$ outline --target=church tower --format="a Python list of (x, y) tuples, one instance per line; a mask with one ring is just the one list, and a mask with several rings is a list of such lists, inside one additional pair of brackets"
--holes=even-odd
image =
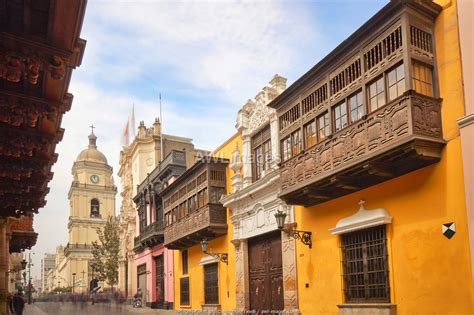
[(91, 242), (98, 240), (97, 229), (105, 226), (108, 218), (115, 215), (115, 198), (117, 190), (113, 180), (112, 167), (108, 165), (105, 155), (98, 150), (96, 144), (97, 138), (92, 131), (89, 137), (89, 145), (78, 156), (72, 168), (73, 181), (70, 188), (68, 196), (70, 203), (69, 220), (68, 224), (69, 240), (64, 252), (66, 260), (64, 273), (70, 285), (74, 282), (75, 292), (87, 292), (89, 283), (93, 276), (89, 263), (92, 258), (91, 249)]

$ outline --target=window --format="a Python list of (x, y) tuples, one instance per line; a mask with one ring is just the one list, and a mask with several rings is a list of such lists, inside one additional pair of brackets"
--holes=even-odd
[(139, 217), (139, 225), (140, 233), (144, 232), (144, 228), (145, 229), (147, 225), (146, 218), (146, 213), (144, 205), (143, 207), (142, 205), (139, 209), (138, 213)]
[(298, 155), (301, 151), (301, 139), (300, 130), (297, 130), (291, 134), (292, 150), (291, 149), (292, 156)]
[(290, 136), (287, 136), (282, 142), (282, 150), (281, 148), (282, 154), (282, 159), (283, 161), (288, 159), (291, 158), (291, 140)]
[(189, 277), (185, 277), (180, 279), (180, 304), (183, 305), (189, 305), (190, 303), (190, 298), (189, 281)]
[(305, 148), (309, 148), (316, 144), (317, 141), (316, 136), (316, 123), (317, 122), (313, 121), (304, 126), (304, 132), (305, 144)]
[(92, 198), (90, 204), (90, 216), (93, 217), (100, 217), (100, 204), (98, 199), (96, 198)]
[(337, 105), (333, 107), (333, 111), (335, 128), (335, 132), (336, 132), (348, 126), (347, 107), (345, 100), (344, 102)]
[(204, 286), (205, 304), (219, 304), (218, 297), (218, 267), (217, 263), (210, 264), (204, 265)]
[(163, 208), (161, 202), (161, 201), (156, 203), (155, 220), (155, 221), (159, 222), (163, 220)]
[(350, 113), (350, 119), (351, 123), (352, 123), (362, 118), (365, 114), (365, 107), (363, 103), (362, 94), (361, 90), (359, 92), (349, 97), (348, 101), (349, 105)]
[(370, 111), (373, 111), (381, 107), (385, 104), (385, 91), (384, 80), (383, 76), (378, 79), (369, 85), (368, 91), (369, 107)]
[(388, 276), (387, 250), (386, 243), (386, 227), (384, 225), (353, 232), (342, 235), (342, 256), (345, 303), (351, 303), (390, 302), (390, 292)]
[(195, 211), (196, 209), (196, 195), (194, 195), (188, 199), (188, 205), (189, 213), (191, 213)]
[(330, 135), (329, 116), (329, 115), (326, 111), (326, 113), (322, 115), (317, 118), (318, 128), (318, 140), (321, 141), (323, 140)]
[(271, 155), (270, 126), (268, 125), (259, 132), (253, 136), (251, 142), (253, 157), (252, 163), (253, 179), (254, 181), (260, 179), (262, 175), (263, 171), (270, 169)]
[(432, 70), (430, 66), (414, 61), (413, 64), (413, 75), (412, 82), (414, 90), (419, 93), (429, 96), (433, 96)]
[(405, 92), (405, 77), (404, 66), (405, 65), (401, 64), (400, 65), (388, 72), (388, 92), (389, 100), (393, 100), (401, 95)]
[(183, 250), (181, 253), (182, 270), (182, 274), (184, 275), (188, 274), (188, 252), (187, 250)]

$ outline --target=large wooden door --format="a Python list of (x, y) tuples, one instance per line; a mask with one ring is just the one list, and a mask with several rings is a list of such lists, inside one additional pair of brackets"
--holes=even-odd
[(249, 252), (249, 278), (250, 300), (250, 309), (257, 311), (270, 311), (283, 310), (284, 306), (283, 291), (282, 257), (281, 240), (281, 232), (277, 231), (254, 238), (249, 240), (249, 244), (248, 248)]
[(164, 262), (163, 255), (160, 255), (155, 257), (156, 274), (156, 301), (157, 307), (163, 307), (164, 303)]

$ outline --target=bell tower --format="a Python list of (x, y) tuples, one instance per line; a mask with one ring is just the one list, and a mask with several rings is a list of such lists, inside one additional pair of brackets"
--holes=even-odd
[[(108, 165), (105, 155), (97, 149), (97, 137), (93, 131), (93, 126), (91, 126), (93, 132), (88, 136), (89, 142), (88, 147), (80, 152), (73, 165), (72, 170), (73, 180), (69, 192), (68, 197), (70, 205), (69, 212), (68, 232), (69, 236), (68, 244), (65, 249), (65, 255), (67, 262), (67, 269), (68, 278), (80, 280), (82, 287), (87, 288), (92, 276), (89, 262), (92, 258), (91, 249), (92, 242), (98, 240), (97, 229), (104, 227), (109, 217), (115, 217), (115, 197), (117, 192), (117, 188), (114, 184), (112, 173), (112, 167)], [(81, 287), (78, 283), (75, 287)], [(70, 276), (74, 273), (75, 277)]]

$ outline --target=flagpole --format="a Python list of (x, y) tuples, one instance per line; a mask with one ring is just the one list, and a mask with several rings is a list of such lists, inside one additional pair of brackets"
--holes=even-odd
[(161, 93), (159, 93), (160, 112), (160, 118), (161, 122), (160, 131), (160, 153), (161, 163), (164, 159), (164, 155), (163, 138), (163, 123), (162, 108)]

